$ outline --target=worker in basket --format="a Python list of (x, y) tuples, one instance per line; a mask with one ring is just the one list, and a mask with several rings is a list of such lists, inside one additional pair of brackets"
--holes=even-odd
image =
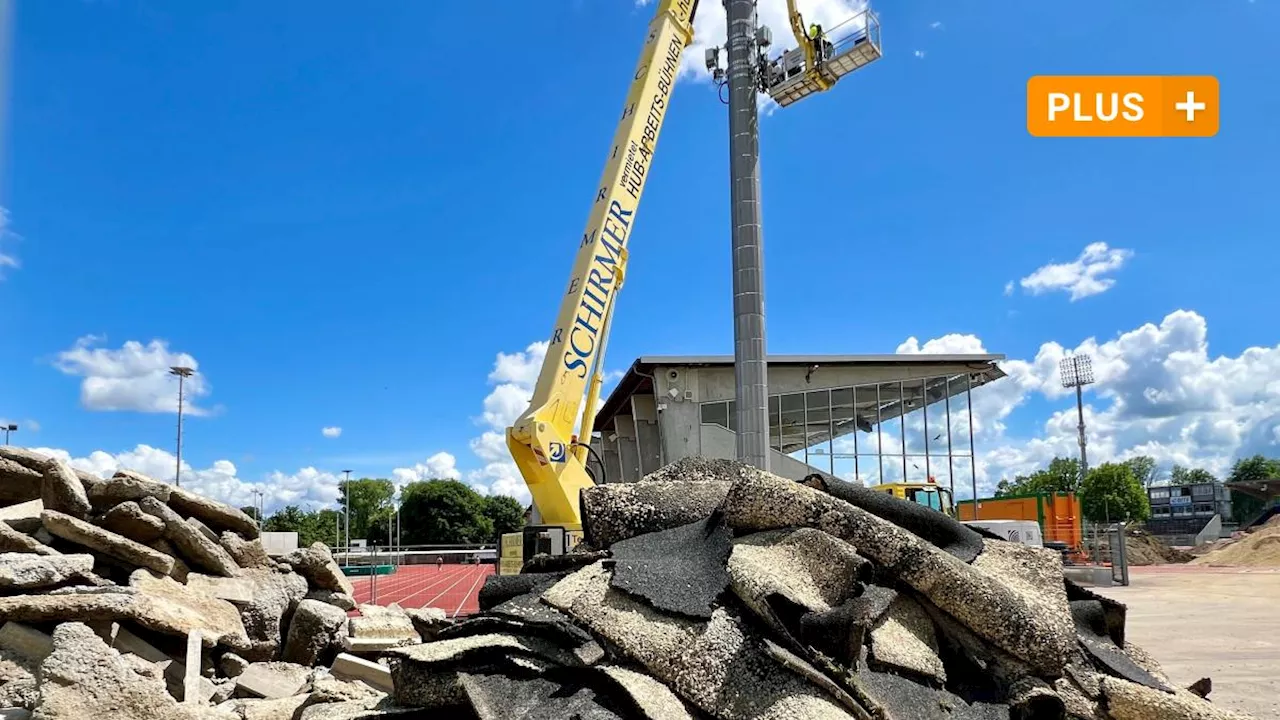
[(809, 30), (809, 40), (813, 47), (815, 62), (815, 67), (820, 67), (826, 55), (826, 47), (830, 45), (826, 41), (824, 33), (820, 24), (816, 23), (811, 23)]

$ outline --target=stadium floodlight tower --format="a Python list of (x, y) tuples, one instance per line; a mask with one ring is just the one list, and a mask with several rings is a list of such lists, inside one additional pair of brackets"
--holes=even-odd
[(1085, 354), (1075, 354), (1060, 361), (1059, 367), (1061, 383), (1064, 388), (1075, 388), (1078, 414), (1078, 442), (1080, 450), (1080, 479), (1082, 483), (1087, 475), (1088, 468), (1086, 448), (1086, 440), (1085, 423), (1083, 414), (1082, 391), (1083, 386), (1095, 382), (1090, 356)]
[[(817, 24), (807, 28), (794, 0), (787, 0), (790, 24), (797, 46), (771, 59), (767, 50), (772, 43), (771, 30), (758, 24), (756, 0), (724, 0), (727, 21), (727, 42), (724, 48), (709, 48), (706, 55), (706, 66), (720, 89), (728, 85), (731, 191), (731, 244), (735, 356), (736, 454), (739, 460), (764, 470), (769, 470), (769, 431), (759, 159), (758, 92), (764, 92), (782, 107), (831, 88), (842, 78), (881, 57), (879, 21), (867, 7), (826, 31)], [(727, 69), (721, 66), (721, 50), (726, 56)]]

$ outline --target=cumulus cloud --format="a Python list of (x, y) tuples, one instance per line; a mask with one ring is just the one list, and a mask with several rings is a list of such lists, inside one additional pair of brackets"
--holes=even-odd
[(1096, 242), (1088, 245), (1074, 262), (1046, 264), (1019, 281), (1020, 286), (1034, 296), (1051, 292), (1068, 292), (1072, 301), (1102, 293), (1113, 287), (1116, 281), (1109, 275), (1119, 270), (1134, 255), (1132, 250), (1110, 247), (1104, 242)]
[(97, 347), (106, 338), (91, 335), (79, 338), (71, 348), (59, 353), (54, 364), (62, 373), (82, 378), (80, 397), (82, 406), (93, 411), (131, 411), (151, 413), (178, 412), (178, 379), (169, 373), (172, 366), (185, 366), (197, 371), (184, 381), (184, 413), (199, 416), (210, 413), (196, 402), (211, 393), (211, 387), (206, 377), (198, 371), (198, 363), (190, 354), (171, 351), (166, 341), (155, 339), (146, 344), (130, 340), (117, 349)]
[[(469, 443), (470, 449), (483, 465), (464, 474), (466, 482), (481, 493), (507, 495), (525, 503), (531, 502), (530, 493), (506, 446), (505, 431), (528, 407), (548, 346), (546, 340), (529, 344), (523, 351), (512, 353), (499, 352), (487, 380), (494, 386), (482, 403), (483, 411), (477, 422), (485, 429)], [(606, 371), (602, 377), (603, 385), (600, 397), (606, 397), (612, 387), (625, 373), (619, 370)]]
[(7, 269), (20, 269), (20, 264), (16, 256), (6, 249), (18, 236), (11, 231), (9, 213), (6, 208), (0, 207), (0, 280), (4, 280)]
[[(1237, 356), (1211, 356), (1207, 321), (1195, 311), (1177, 310), (1156, 323), (1148, 323), (1107, 340), (1088, 338), (1071, 348), (1054, 341), (1043, 343), (1032, 358), (1001, 361), (1000, 365), (1009, 376), (972, 392), (980, 490), (990, 492), (998, 480), (1044, 467), (1054, 456), (1077, 456), (1075, 393), (1060, 386), (1057, 363), (1072, 353), (1091, 355), (1097, 383), (1087, 387), (1085, 414), (1091, 464), (1150, 454), (1166, 471), (1174, 464), (1202, 467), (1222, 478), (1237, 458), (1259, 453), (1280, 457), (1280, 346), (1247, 348)], [(911, 337), (899, 347), (899, 352), (981, 352), (982, 343), (976, 336), (952, 334), (922, 343)], [(1018, 408), (1034, 398), (1057, 408), (1026, 432), (1010, 432), (1009, 420)], [(965, 412), (953, 420), (967, 439)]]
[(338, 438), (342, 433), (342, 427), (330, 426), (328, 427), (324, 427), (321, 431), (323, 436), (327, 438)]
[[(255, 505), (255, 490), (263, 493), (264, 510), (268, 515), (287, 505), (297, 505), (306, 509), (318, 509), (328, 506), (336, 507), (340, 477), (333, 473), (306, 466), (292, 474), (276, 471), (269, 474), (261, 481), (255, 482), (240, 478), (235, 464), (229, 460), (221, 459), (204, 468), (195, 468), (183, 461), (181, 476), (182, 487), (236, 507)], [(82, 457), (75, 457), (63, 449), (51, 448), (31, 448), (37, 452), (59, 458), (77, 468), (104, 478), (121, 469), (133, 470), (163, 482), (173, 483), (176, 475), (176, 458), (171, 452), (140, 443), (132, 450), (116, 453), (99, 450)]]
[(528, 406), (549, 344), (545, 341), (538, 341), (515, 353), (499, 352), (487, 380), (494, 386), (482, 402), (482, 412), (475, 420), (484, 430), (469, 442), (470, 449), (483, 464), (478, 468), (464, 472), (458, 469), (455, 457), (448, 453), (439, 453), (411, 468), (396, 468), (392, 474), (400, 484), (428, 477), (446, 477), (462, 480), (482, 494), (499, 494), (511, 496), (524, 503), (530, 502), (531, 498), (527, 488), (505, 445), (505, 431)]
[(402, 486), (409, 483), (423, 480), (436, 479), (461, 479), (461, 473), (456, 466), (456, 457), (444, 451), (433, 454), (424, 461), (407, 468), (397, 468), (393, 470), (393, 477), (397, 486)]

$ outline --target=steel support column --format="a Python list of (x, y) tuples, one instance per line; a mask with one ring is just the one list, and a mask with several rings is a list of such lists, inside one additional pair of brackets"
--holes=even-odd
[(736, 453), (739, 460), (764, 470), (769, 470), (768, 405), (762, 237), (761, 225), (756, 62), (756, 35), (757, 21), (755, 0), (724, 0), (728, 24), (727, 65), (730, 143), (731, 203), (731, 229), (737, 430), (736, 435)]

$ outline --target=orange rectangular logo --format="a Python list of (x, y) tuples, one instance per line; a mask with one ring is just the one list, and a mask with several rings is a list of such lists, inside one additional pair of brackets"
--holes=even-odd
[(1214, 76), (1034, 76), (1027, 83), (1027, 130), (1035, 137), (1212, 137), (1219, 131), (1219, 82)]

